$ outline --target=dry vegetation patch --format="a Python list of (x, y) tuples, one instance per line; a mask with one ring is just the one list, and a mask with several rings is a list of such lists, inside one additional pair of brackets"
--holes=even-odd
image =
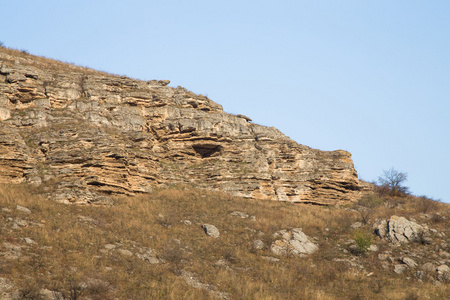
[[(355, 229), (351, 226), (361, 218), (356, 207), (342, 208), (247, 200), (185, 186), (157, 190), (150, 194), (132, 197), (116, 197), (114, 206), (80, 206), (55, 203), (35, 194), (34, 190), (27, 186), (0, 185), (0, 248), (0, 277), (11, 281), (22, 298), (39, 299), (42, 290), (46, 289), (63, 299), (200, 299), (219, 297), (231, 299), (408, 299), (414, 295), (419, 299), (444, 299), (450, 292), (447, 284), (436, 285), (424, 279), (419, 286), (413, 270), (401, 276), (383, 268), (377, 255), (387, 246), (379, 242), (366, 225), (360, 230), (364, 255), (354, 255), (348, 251), (348, 242), (355, 238)], [(277, 256), (271, 253), (269, 245), (274, 241), (273, 235), (276, 231), (299, 227), (319, 244), (319, 252), (305, 257), (289, 256)], [(372, 218), (399, 213), (410, 216), (417, 211), (421, 200), (410, 199), (401, 205), (408, 209), (390, 208), (383, 204), (368, 208), (374, 210)], [(432, 217), (423, 220), (442, 230), (448, 223), (448, 214), (442, 213), (447, 206), (438, 203), (434, 212), (442, 215), (442, 220), (434, 223)], [(216, 239), (206, 236), (200, 226), (205, 223), (214, 225), (220, 230), (220, 237)], [(267, 247), (257, 250), (251, 248), (255, 239), (262, 240)], [(379, 245), (378, 252), (367, 251), (367, 239)], [(17, 209), (17, 205), (28, 208), (31, 212), (27, 213)], [(186, 280), (185, 274), (194, 274), (196, 279)], [(406, 247), (400, 247), (397, 252), (405, 251)]]

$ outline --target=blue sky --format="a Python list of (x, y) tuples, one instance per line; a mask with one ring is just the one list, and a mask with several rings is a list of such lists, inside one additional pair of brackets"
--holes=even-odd
[(172, 87), (180, 85), (197, 93), (202, 93), (223, 106), (226, 112), (247, 115), (256, 123), (276, 127), (299, 143), (323, 150), (344, 149), (352, 153), (355, 166), (361, 179), (373, 181), (384, 171), (393, 167), (408, 174), (407, 185), (415, 195), (425, 195), (450, 203), (449, 181), (450, 167), (450, 5), (450, 1), (319, 1), (169, 1), (115, 1), (55, 0), (29, 1), (5, 1), (1, 4), (0, 39), (7, 47), (27, 50), (31, 53), (143, 80), (170, 79)]

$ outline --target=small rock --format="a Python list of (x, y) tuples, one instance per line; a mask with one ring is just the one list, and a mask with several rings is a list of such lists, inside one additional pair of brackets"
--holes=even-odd
[(83, 216), (78, 216), (78, 219), (79, 221), (88, 223), (95, 224), (97, 223), (96, 220), (92, 219), (91, 217)]
[(261, 250), (265, 248), (265, 245), (263, 241), (258, 239), (259, 240), (254, 240), (252, 244), (252, 248), (255, 250)]
[(170, 84), (170, 80), (160, 80), (158, 81), (161, 85), (166, 86), (169, 84)]
[(262, 260), (263, 259), (270, 262), (278, 262), (281, 260), (279, 259), (274, 257), (266, 256), (262, 256)]
[(446, 265), (441, 265), (437, 267), (436, 270), (437, 271), (441, 273), (450, 273), (450, 267), (449, 267)]
[(31, 210), (28, 209), (28, 208), (18, 205), (16, 207), (17, 210), (28, 214), (31, 214)]
[(29, 245), (36, 244), (36, 242), (30, 238), (26, 237), (24, 239), (25, 243)]
[(238, 211), (234, 211), (230, 214), (233, 216), (235, 216), (241, 218), (249, 218), (249, 215), (243, 212)]
[(373, 251), (374, 252), (378, 251), (378, 246), (374, 244), (371, 244), (368, 249), (369, 251)]
[(442, 250), (443, 251), (439, 251), (439, 255), (442, 257), (450, 258), (450, 253), (446, 251)]
[(421, 268), (423, 268), (421, 269), (427, 272), (432, 272), (436, 271), (436, 268), (432, 263), (428, 262), (424, 264), (423, 264)]
[(39, 292), (40, 299), (45, 300), (54, 300), (63, 299), (63, 295), (59, 292), (53, 291), (46, 289), (41, 289)]
[(9, 213), (11, 212), (11, 209), (5, 207), (1, 209), (3, 210), (2, 211)]
[(130, 251), (125, 249), (119, 249), (118, 252), (119, 253), (122, 255), (127, 256), (131, 256), (134, 254)]
[(438, 266), (436, 270), (437, 270), (437, 279), (439, 282), (446, 283), (450, 282), (450, 267), (449, 267), (446, 265), (440, 265), (442, 266)]
[(389, 263), (387, 261), (383, 261), (381, 264), (382, 268), (386, 270), (390, 269), (389, 268)]
[(110, 250), (117, 248), (116, 247), (116, 245), (112, 244), (106, 244), (104, 247), (105, 249)]
[(394, 266), (394, 272), (398, 274), (401, 274), (405, 272), (407, 268), (406, 265), (402, 264), (398, 264)]
[(244, 115), (240, 114), (239, 114), (235, 116), (239, 117), (237, 118), (241, 118), (244, 119), (249, 122), (253, 121), (252, 120), (252, 119)]
[(0, 296), (2, 292), (7, 292), (11, 291), (14, 287), (10, 280), (5, 278), (0, 277)]
[(423, 271), (417, 271), (416, 274), (417, 279), (419, 280), (423, 280), (425, 277), (425, 272)]
[(219, 230), (213, 225), (208, 224), (204, 224), (201, 226), (204, 231), (206, 234), (206, 235), (210, 236), (214, 238), (219, 238), (220, 234)]
[(409, 267), (411, 268), (415, 268), (417, 265), (417, 264), (413, 259), (406, 257), (404, 257), (400, 260)]
[(225, 266), (227, 265), (227, 261), (226, 260), (222, 258), (223, 259), (220, 259), (213, 265), (218, 266), (220, 267)]
[(135, 253), (136, 256), (140, 259), (150, 263), (151, 264), (158, 264), (162, 261), (156, 257), (155, 254), (152, 249), (148, 249), (145, 253), (141, 254), (142, 253)]
[(193, 224), (192, 223), (190, 220), (184, 220), (184, 222), (183, 220), (184, 224), (189, 226)]
[(362, 223), (360, 222), (356, 222), (352, 224), (351, 227), (356, 229), (357, 228), (358, 228), (362, 227)]
[(378, 259), (381, 260), (385, 261), (386, 260), (389, 258), (389, 254), (384, 253), (380, 253), (379, 255), (378, 253)]
[(22, 227), (26, 227), (30, 224), (25, 220), (19, 219), (13, 219), (9, 221), (13, 221), (12, 228), (15, 229), (20, 229)]

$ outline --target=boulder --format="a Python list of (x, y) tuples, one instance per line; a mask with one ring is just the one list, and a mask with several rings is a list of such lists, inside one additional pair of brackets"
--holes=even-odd
[(18, 205), (16, 206), (16, 210), (17, 210), (24, 213), (31, 214), (31, 210), (25, 207)]
[(204, 224), (201, 226), (205, 233), (205, 234), (214, 238), (219, 238), (220, 234), (219, 230), (213, 225), (208, 224)]
[(279, 255), (293, 255), (300, 256), (314, 253), (318, 250), (318, 246), (315, 243), (311, 242), (307, 235), (303, 233), (301, 228), (295, 228), (291, 230), (282, 230), (272, 235), (276, 238), (282, 238), (275, 241), (271, 246), (271, 250), (274, 254)]
[(436, 268), (434, 264), (430, 262), (426, 262), (428, 263), (423, 264), (421, 268), (422, 268), (423, 271), (430, 272), (435, 272), (436, 270)]
[(388, 220), (378, 220), (373, 224), (374, 232), (381, 238), (385, 238), (394, 243), (406, 243), (415, 241), (419, 241), (421, 236), (428, 231), (426, 228), (412, 221), (410, 221), (403, 217), (393, 216)]
[(411, 268), (415, 268), (417, 265), (417, 264), (413, 259), (406, 257), (404, 257), (400, 260), (409, 267)]
[(402, 274), (406, 271), (407, 267), (406, 265), (402, 264), (398, 264), (394, 266), (394, 272), (398, 274)]

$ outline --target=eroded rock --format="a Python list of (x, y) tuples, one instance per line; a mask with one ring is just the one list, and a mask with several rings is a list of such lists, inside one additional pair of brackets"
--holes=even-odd
[(309, 239), (303, 232), (300, 228), (295, 228), (291, 230), (282, 230), (274, 234), (274, 238), (282, 238), (275, 241), (271, 246), (271, 250), (274, 254), (279, 255), (295, 255), (300, 256), (314, 253), (318, 250), (318, 246)]
[(427, 235), (428, 229), (412, 221), (410, 221), (403, 217), (393, 216), (388, 220), (378, 220), (374, 223), (373, 227), (376, 234), (381, 238), (385, 238), (394, 243), (402, 243), (415, 242), (420, 241), (422, 235)]
[(18, 60), (0, 48), (0, 169), (0, 182), (43, 184), (52, 181), (51, 199), (66, 203), (112, 204), (109, 195), (145, 193), (156, 187), (163, 187), (175, 183), (193, 184), (201, 188), (225, 191), (236, 196), (257, 199), (314, 203), (328, 205), (343, 204), (358, 199), (360, 186), (350, 153), (343, 151), (321, 151), (298, 144), (276, 129), (251, 123), (249, 118), (242, 115), (237, 116), (225, 113), (220, 105), (202, 95), (197, 95), (181, 87), (169, 87), (166, 80), (141, 81), (107, 74), (60, 63), (40, 58), (39, 63), (32, 59)]

